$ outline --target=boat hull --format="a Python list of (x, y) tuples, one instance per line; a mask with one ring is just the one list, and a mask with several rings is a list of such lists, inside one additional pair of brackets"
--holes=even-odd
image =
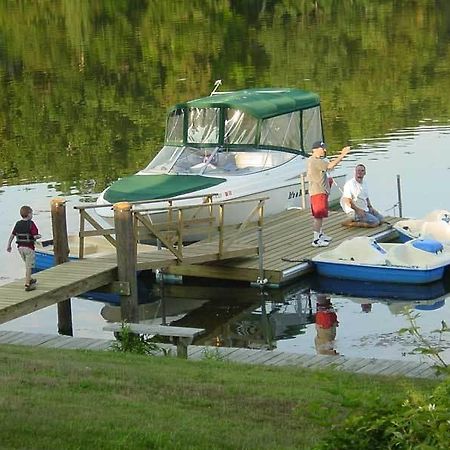
[(367, 265), (362, 265), (346, 264), (327, 262), (315, 262), (316, 269), (319, 275), (333, 278), (362, 281), (404, 284), (425, 284), (434, 282), (443, 278), (445, 267), (438, 267), (427, 269), (423, 269), (395, 267), (383, 267)]
[[(204, 205), (203, 198), (211, 192), (198, 192), (199, 197), (194, 199), (180, 200), (173, 198), (173, 207), (186, 207), (199, 206), (199, 208), (188, 209), (184, 211), (183, 220), (187, 221), (197, 219), (208, 219), (210, 215), (214, 218), (216, 227), (219, 223), (220, 209), (216, 202), (224, 203), (223, 214), (223, 222), (225, 226), (236, 225), (248, 220), (255, 221), (259, 218), (254, 214), (249, 220), (249, 215), (256, 205), (258, 199), (265, 199), (263, 213), (265, 219), (289, 209), (296, 209), (309, 208), (309, 197), (307, 193), (307, 185), (303, 203), (302, 197), (303, 193), (297, 176), (291, 183), (287, 182), (283, 185), (266, 189), (260, 189), (264, 183), (258, 182), (259, 189), (249, 186), (244, 190), (240, 189), (234, 183), (224, 184), (213, 200), (211, 214), (209, 208), (199, 205)], [(136, 204), (134, 210), (145, 209), (145, 215), (155, 224), (168, 223), (168, 217), (167, 202)], [(340, 191), (345, 181), (345, 174), (335, 176), (329, 199), (330, 205), (338, 204), (340, 197)], [(184, 242), (193, 242), (207, 237), (209, 231), (204, 228), (200, 233), (193, 230), (186, 231), (183, 237)], [(114, 226), (114, 218), (111, 208), (98, 208), (97, 212), (110, 226)], [(101, 197), (97, 203), (103, 204)]]
[(445, 270), (450, 264), (450, 248), (435, 240), (414, 239), (405, 243), (379, 243), (371, 237), (356, 237), (342, 242), (336, 247), (330, 250), (326, 250), (315, 256), (312, 260), (319, 275), (329, 277), (363, 281), (408, 284), (425, 284), (440, 280), (444, 275)]

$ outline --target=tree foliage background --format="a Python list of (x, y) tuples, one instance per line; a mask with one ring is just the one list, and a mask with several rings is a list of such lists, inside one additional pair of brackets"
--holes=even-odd
[(0, 0), (0, 179), (7, 184), (48, 180), (58, 181), (68, 189), (75, 187), (81, 192), (94, 188), (98, 192), (113, 180), (142, 168), (160, 147), (163, 141), (166, 110), (174, 103), (209, 94), (216, 79), (223, 79), (223, 90), (251, 87), (286, 86), (307, 89), (319, 93), (322, 99), (326, 137), (330, 148), (339, 147), (351, 139), (353, 144), (382, 135), (396, 129), (416, 126), (427, 118), (441, 124), (449, 121), (450, 61), (450, 3), (445, 0), (355, 0), (344, 2), (337, 0), (169, 0), (162, 2), (147, 0), (99, 0), (95, 2), (66, 0)]

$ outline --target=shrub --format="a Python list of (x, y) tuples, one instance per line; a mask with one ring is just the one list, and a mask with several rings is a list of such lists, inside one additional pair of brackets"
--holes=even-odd
[(114, 342), (112, 346), (113, 351), (124, 352), (147, 355), (155, 355), (163, 350), (156, 344), (150, 340), (148, 336), (140, 334), (136, 334), (131, 331), (130, 326), (123, 322), (121, 331), (115, 334), (117, 341)]
[(449, 448), (450, 425), (450, 378), (446, 378), (430, 395), (421, 395), (416, 392), (411, 392), (405, 401), (394, 401), (386, 405), (369, 405), (363, 414), (349, 416), (341, 427), (332, 430), (327, 438), (315, 448), (319, 450), (340, 450), (353, 449), (388, 450), (424, 449), (443, 450)]

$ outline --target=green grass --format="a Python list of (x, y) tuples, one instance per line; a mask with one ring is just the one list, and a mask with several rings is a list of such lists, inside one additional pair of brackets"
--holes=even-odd
[(420, 391), (430, 389), (430, 381), (416, 381), (399, 378), (368, 377), (332, 371), (311, 371), (298, 368), (276, 368), (235, 364), (211, 359), (197, 362), (161, 357), (149, 357), (123, 353), (44, 349), (2, 345), (0, 349), (0, 448), (5, 449), (256, 449), (309, 449), (330, 431), (331, 425), (340, 423), (349, 413), (364, 409), (366, 404), (387, 402), (396, 395), (403, 398), (411, 387)]

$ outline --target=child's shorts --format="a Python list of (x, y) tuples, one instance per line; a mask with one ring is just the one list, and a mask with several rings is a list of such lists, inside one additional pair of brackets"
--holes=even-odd
[(35, 267), (35, 250), (28, 247), (18, 247), (19, 254), (20, 254), (25, 264), (26, 269), (31, 269)]
[(311, 210), (313, 217), (319, 219), (328, 217), (328, 194), (315, 194), (310, 197), (310, 202)]

